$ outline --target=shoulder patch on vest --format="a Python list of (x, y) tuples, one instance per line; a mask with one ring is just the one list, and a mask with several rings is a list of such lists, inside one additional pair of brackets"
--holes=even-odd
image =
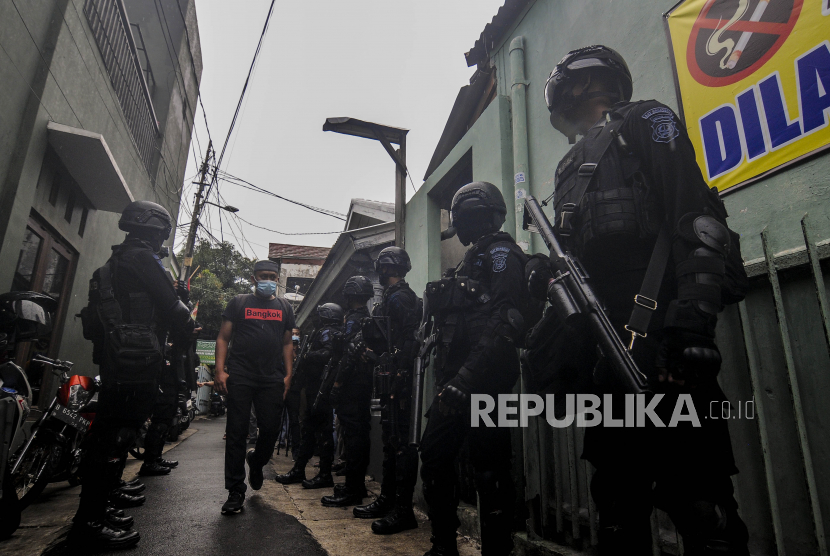
[(508, 247), (498, 246), (489, 251), (493, 261), (493, 266), (492, 268), (493, 272), (501, 272), (505, 270), (507, 266), (507, 260), (510, 250)]
[(669, 143), (680, 135), (674, 118), (674, 114), (668, 107), (655, 107), (645, 112), (641, 117), (650, 121), (652, 129), (652, 140), (657, 143)]

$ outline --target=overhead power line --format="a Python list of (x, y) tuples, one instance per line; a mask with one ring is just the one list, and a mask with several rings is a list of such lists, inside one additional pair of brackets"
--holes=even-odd
[(282, 235), (300, 236), (307, 235), (322, 235), (341, 234), (345, 232), (341, 230), (340, 231), (326, 232), (318, 232), (296, 233), (283, 232), (275, 230), (252, 223), (237, 215), (237, 218), (243, 222), (253, 227), (274, 233)]
[(226, 172), (217, 169), (216, 175), (221, 174), (220, 179), (229, 183), (275, 197), (285, 201), (328, 216), (344, 221), (346, 221), (346, 215), (344, 214), (314, 206), (287, 198), (270, 191), (245, 180), (232, 175)]
[[(275, 0), (272, 0), (260, 38), (244, 84), (239, 98), (237, 106), (221, 151), (216, 164), (216, 169), (221, 168), (221, 164), (240, 111), (252, 73), (254, 69), (264, 38), (266, 34), (275, 3)], [(217, 180), (214, 175), (214, 182)]]

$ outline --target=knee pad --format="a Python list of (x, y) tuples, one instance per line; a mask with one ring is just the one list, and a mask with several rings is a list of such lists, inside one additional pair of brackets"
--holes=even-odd
[(133, 444), (136, 438), (136, 429), (125, 427), (120, 429), (119, 429), (115, 437), (114, 450), (120, 460), (122, 454), (128, 450)]
[(481, 496), (485, 496), (495, 494), (499, 488), (499, 482), (496, 473), (492, 471), (488, 471), (484, 472), (476, 472), (474, 475), (474, 483), (476, 489)]

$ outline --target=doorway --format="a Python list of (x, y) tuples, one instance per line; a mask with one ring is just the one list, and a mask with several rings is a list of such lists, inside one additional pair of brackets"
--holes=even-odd
[(15, 356), (16, 362), (25, 369), (35, 394), (36, 404), (43, 381), (43, 375), (39, 373), (34, 377), (27, 364), (35, 352), (41, 352), (54, 359), (57, 355), (74, 274), (77, 258), (77, 252), (32, 211), (27, 224), (14, 275), (11, 291), (34, 291), (49, 295), (59, 301), (53, 319), (53, 331), (47, 343), (27, 342), (18, 345)]

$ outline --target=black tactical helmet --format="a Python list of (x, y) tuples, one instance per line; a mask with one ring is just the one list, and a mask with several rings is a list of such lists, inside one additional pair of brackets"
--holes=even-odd
[(317, 307), (317, 315), (325, 322), (339, 324), (343, 322), (344, 314), (342, 307), (334, 303), (326, 303)]
[[(545, 85), (545, 98), (548, 109), (551, 113), (550, 120), (553, 126), (568, 137), (573, 137), (576, 133), (574, 126), (568, 119), (568, 114), (578, 102), (601, 96), (610, 97), (613, 103), (630, 100), (633, 92), (633, 81), (628, 67), (622, 56), (613, 49), (600, 45), (595, 45), (571, 51), (555, 67)], [(586, 95), (574, 93), (574, 86), (579, 83), (574, 77), (588, 69), (603, 72), (613, 78), (617, 86), (617, 91), (595, 92)]]
[(162, 205), (149, 201), (134, 201), (127, 205), (123, 212), (119, 221), (119, 229), (129, 233), (134, 233), (140, 237), (168, 239), (172, 228), (172, 219), (169, 213)]
[(482, 236), (499, 230), (505, 221), (506, 213), (506, 206), (501, 191), (493, 184), (486, 182), (473, 182), (462, 187), (456, 192), (452, 200), (450, 214), (450, 224), (457, 230), (459, 239), (463, 245), (468, 245)]
[(377, 258), (374, 262), (374, 268), (376, 272), (381, 273), (381, 267), (385, 266), (390, 267), (396, 272), (398, 276), (405, 276), (412, 268), (410, 259), (408, 253), (402, 248), (391, 246), (380, 251)]
[(374, 296), (374, 288), (370, 279), (364, 276), (359, 275), (350, 277), (345, 283), (342, 292), (345, 297), (357, 297), (370, 298)]

